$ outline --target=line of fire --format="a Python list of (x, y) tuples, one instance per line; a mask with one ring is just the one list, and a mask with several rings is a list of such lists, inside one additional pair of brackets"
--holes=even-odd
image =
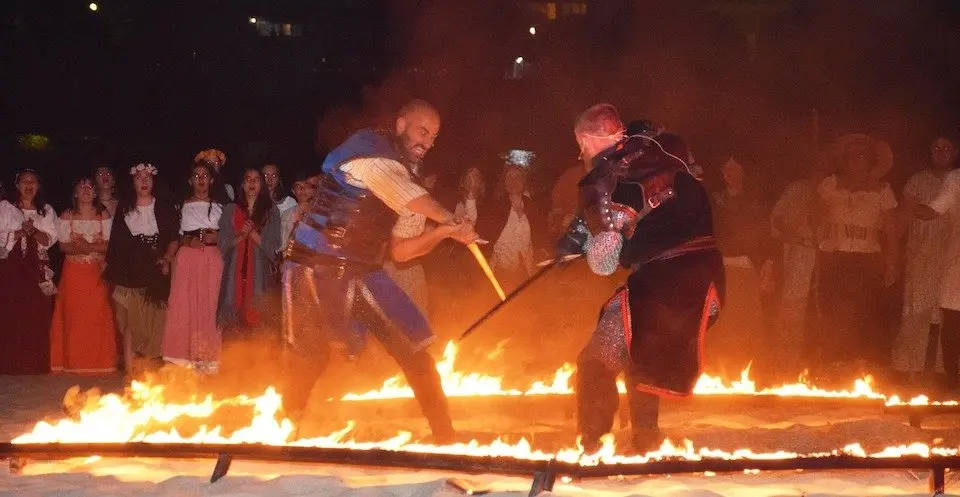
[[(930, 491), (943, 493), (948, 469), (960, 467), (960, 449), (937, 440), (871, 448), (855, 442), (826, 451), (800, 452), (787, 448), (756, 450), (747, 447), (719, 449), (696, 445), (690, 439), (666, 440), (659, 448), (644, 454), (619, 453), (613, 434), (604, 438), (601, 450), (590, 454), (553, 432), (532, 427), (498, 430), (496, 420), (485, 423), (488, 429), (467, 432), (475, 438), (469, 442), (440, 445), (417, 439), (412, 432), (403, 430), (390, 434), (357, 431), (354, 419), (346, 419), (341, 429), (317, 436), (305, 436), (283, 412), (281, 395), (272, 387), (257, 396), (222, 397), (173, 394), (157, 376), (143, 382), (133, 381), (122, 394), (101, 394), (96, 388), (85, 392), (74, 386), (65, 396), (66, 417), (38, 422), (33, 429), (0, 446), (0, 456), (6, 457), (12, 472), (22, 472), (30, 461), (77, 458), (94, 461), (104, 457), (193, 458), (217, 459), (211, 483), (226, 475), (233, 459), (445, 470), (458, 473), (494, 473), (532, 477), (531, 495), (552, 489), (557, 479), (573, 480), (630, 475), (779, 471), (914, 469), (928, 472)], [(749, 365), (733, 381), (704, 373), (698, 379), (693, 397), (667, 402), (664, 411), (735, 414), (739, 410), (765, 405), (775, 411), (816, 413), (833, 409), (854, 409), (864, 417), (897, 416), (918, 427), (923, 419), (960, 414), (958, 400), (932, 400), (923, 395), (906, 398), (877, 391), (870, 376), (855, 379), (847, 389), (823, 389), (803, 377), (792, 383), (760, 388), (750, 376)], [(463, 419), (480, 412), (519, 416), (529, 412), (548, 413), (539, 420), (571, 425), (574, 413), (572, 379), (576, 367), (564, 363), (552, 376), (533, 381), (524, 388), (504, 387), (505, 378), (457, 369), (457, 344), (449, 341), (437, 366), (454, 418)], [(380, 388), (328, 400), (330, 412), (359, 419), (411, 419), (419, 415), (412, 391), (400, 374), (386, 380)], [(626, 388), (621, 379), (617, 386), (623, 396)]]

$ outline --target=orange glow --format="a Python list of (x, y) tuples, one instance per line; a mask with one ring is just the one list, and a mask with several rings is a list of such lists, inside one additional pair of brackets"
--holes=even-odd
[[(555, 372), (552, 379), (535, 381), (526, 389), (503, 389), (503, 377), (463, 372), (456, 369), (457, 346), (450, 340), (444, 349), (442, 358), (437, 365), (444, 391), (449, 397), (480, 396), (559, 395), (572, 395), (574, 391), (569, 381), (576, 369), (574, 365), (566, 363)], [(801, 375), (795, 383), (760, 389), (750, 377), (750, 363), (737, 380), (727, 381), (722, 378), (704, 373), (699, 378), (694, 389), (695, 395), (730, 395), (787, 396), (887, 400), (887, 396), (874, 390), (872, 377), (868, 376), (854, 380), (850, 390), (827, 390), (811, 385), (805, 375)], [(355, 401), (396, 398), (413, 398), (413, 393), (400, 374), (386, 380), (381, 388), (362, 393), (349, 393), (341, 398), (346, 401)], [(621, 394), (627, 392), (623, 380), (618, 380), (618, 389)]]
[[(755, 452), (747, 448), (727, 451), (696, 447), (689, 439), (677, 443), (667, 440), (656, 450), (641, 456), (624, 456), (615, 453), (615, 441), (612, 435), (603, 436), (601, 448), (595, 454), (585, 454), (579, 445), (550, 453), (535, 449), (526, 438), (512, 444), (499, 439), (485, 445), (474, 441), (440, 446), (418, 443), (410, 432), (399, 432), (394, 436), (380, 441), (358, 442), (351, 435), (356, 424), (350, 421), (343, 429), (322, 437), (293, 440), (293, 423), (280, 414), (281, 398), (272, 388), (257, 397), (239, 396), (215, 401), (210, 396), (184, 403), (164, 402), (164, 387), (134, 382), (126, 395), (106, 394), (85, 407), (76, 419), (62, 419), (53, 423), (39, 422), (32, 431), (13, 440), (14, 444), (37, 443), (112, 443), (135, 442), (158, 443), (207, 443), (226, 444), (241, 443), (363, 450), (373, 449), (455, 455), (509, 457), (530, 460), (554, 460), (584, 465), (611, 464), (634, 464), (669, 458), (678, 458), (695, 461), (709, 458), (732, 459), (771, 460), (846, 454), (855, 457), (885, 458), (912, 455), (924, 457), (957, 455), (960, 450), (953, 448), (933, 447), (920, 443), (887, 448), (870, 454), (857, 443), (829, 452), (802, 455), (791, 451)], [(251, 418), (246, 425), (225, 437), (222, 426), (202, 426), (195, 435), (181, 436), (175, 428), (151, 429), (152, 425), (167, 425), (182, 418), (203, 419), (224, 406), (247, 406), (252, 408)]]
[[(124, 394), (87, 395), (82, 409), (73, 417), (37, 423), (31, 431), (14, 439), (12, 443), (123, 443), (127, 442), (236, 444), (243, 443), (365, 450), (374, 449), (457, 455), (511, 457), (530, 460), (555, 460), (583, 465), (640, 463), (667, 458), (701, 460), (707, 458), (768, 460), (837, 455), (877, 458), (916, 456), (957, 456), (960, 449), (929, 446), (919, 442), (870, 453), (856, 443), (826, 453), (802, 454), (783, 450), (759, 453), (746, 448), (729, 451), (695, 447), (691, 440), (683, 440), (678, 443), (666, 440), (659, 449), (640, 456), (626, 456), (615, 453), (614, 438), (609, 435), (603, 438), (601, 448), (594, 454), (585, 454), (579, 444), (553, 453), (535, 449), (526, 438), (512, 444), (499, 439), (487, 444), (474, 441), (439, 446), (417, 442), (412, 433), (402, 431), (384, 440), (358, 441), (353, 437), (355, 423), (351, 421), (341, 430), (317, 438), (295, 438), (296, 426), (282, 413), (282, 396), (272, 386), (256, 397), (246, 395), (217, 399), (211, 395), (190, 397), (178, 401), (164, 386), (134, 381)], [(458, 371), (455, 367), (457, 347), (450, 341), (437, 365), (444, 389), (449, 396), (475, 396), (572, 395), (570, 380), (576, 368), (566, 363), (551, 378), (534, 382), (524, 389), (505, 389), (500, 377)], [(869, 377), (856, 380), (849, 391), (826, 390), (810, 385), (802, 376), (796, 384), (760, 389), (749, 376), (749, 365), (737, 380), (728, 382), (714, 376), (702, 375), (695, 391), (702, 396), (726, 394), (885, 399), (888, 405), (936, 405), (923, 396), (904, 403), (896, 396), (889, 397), (874, 391)], [(387, 380), (381, 389), (357, 395), (348, 393), (343, 400), (358, 401), (376, 399), (412, 397), (412, 391), (398, 376)], [(229, 419), (230, 427), (219, 425), (216, 419)], [(954, 400), (942, 405), (958, 405)]]

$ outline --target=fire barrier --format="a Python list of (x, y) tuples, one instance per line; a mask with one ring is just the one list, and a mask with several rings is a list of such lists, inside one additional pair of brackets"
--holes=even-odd
[(929, 470), (930, 491), (935, 495), (944, 495), (946, 469), (960, 468), (960, 456), (914, 455), (895, 457), (861, 457), (843, 454), (803, 456), (779, 459), (729, 459), (705, 457), (697, 459), (668, 458), (641, 463), (592, 465), (548, 460), (534, 460), (505, 457), (485, 457), (384, 450), (366, 450), (249, 444), (160, 444), (150, 443), (94, 444), (20, 444), (2, 443), (0, 447), (0, 456), (8, 459), (12, 473), (21, 470), (28, 460), (51, 460), (98, 455), (102, 457), (193, 458), (217, 458), (211, 482), (215, 482), (227, 474), (233, 459), (412, 469), (440, 470), (462, 473), (491, 473), (516, 476), (529, 475), (534, 480), (529, 496), (553, 489), (557, 477), (566, 476), (574, 479), (712, 472), (718, 473), (741, 472), (748, 470), (771, 471), (809, 470), (885, 470), (900, 469)]

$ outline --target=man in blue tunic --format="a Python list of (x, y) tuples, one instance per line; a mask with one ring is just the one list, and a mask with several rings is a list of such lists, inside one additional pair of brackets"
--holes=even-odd
[[(325, 368), (331, 349), (353, 359), (363, 351), (368, 335), (373, 335), (398, 363), (412, 389), (438, 443), (451, 441), (455, 435), (434, 359), (425, 349), (436, 340), (425, 317), (382, 268), (387, 257), (400, 263), (424, 255), (448, 237), (466, 244), (477, 240), (473, 226), (448, 212), (414, 181), (410, 168), (418, 164), (433, 145), (440, 127), (440, 117), (433, 105), (416, 99), (399, 110), (393, 132), (367, 129), (357, 132), (329, 154), (323, 164), (323, 179), (314, 200), (311, 212), (301, 217), (285, 250), (283, 277), (285, 341), (296, 357), (309, 359), (309, 365), (296, 370), (297, 382), (285, 392), (287, 410), (295, 411), (306, 406), (312, 385)], [(394, 228), (398, 221), (416, 217), (430, 219), (438, 225), (414, 237), (395, 236)]]

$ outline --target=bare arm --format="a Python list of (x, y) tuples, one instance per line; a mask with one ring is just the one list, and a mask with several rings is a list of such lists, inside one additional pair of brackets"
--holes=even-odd
[[(61, 230), (60, 235), (61, 240), (60, 245), (60, 249), (64, 254), (71, 255), (81, 255), (89, 252), (84, 245), (88, 244), (81, 237), (75, 236), (69, 236), (72, 234), (63, 232), (64, 226), (63, 221), (69, 222), (73, 219), (69, 211), (63, 213), (60, 219), (59, 224)], [(38, 230), (30, 235), (37, 239), (38, 243), (44, 243), (35, 235), (42, 232)], [(28, 229), (25, 222), (24, 230)]]
[[(71, 255), (80, 255), (85, 254), (91, 252), (83, 245), (90, 245), (82, 240), (72, 240), (70, 241), (61, 241), (60, 245), (60, 249), (64, 254)], [(38, 244), (40, 241), (38, 238)]]
[(101, 241), (99, 242), (86, 243), (87, 249), (86, 253), (106, 253), (108, 245), (108, 241)]
[(42, 246), (47, 246), (51, 245), (51, 240), (50, 235), (46, 233), (38, 230), (32, 235), (37, 242)]
[(427, 254), (433, 250), (439, 243), (450, 236), (454, 228), (448, 225), (440, 225), (435, 228), (426, 230), (423, 234), (410, 238), (392, 237), (391, 242), (391, 254), (394, 260), (398, 262), (405, 262)]
[(172, 240), (168, 245), (165, 253), (162, 259), (169, 263), (172, 263), (176, 255), (177, 251), (179, 247), (179, 240)]

